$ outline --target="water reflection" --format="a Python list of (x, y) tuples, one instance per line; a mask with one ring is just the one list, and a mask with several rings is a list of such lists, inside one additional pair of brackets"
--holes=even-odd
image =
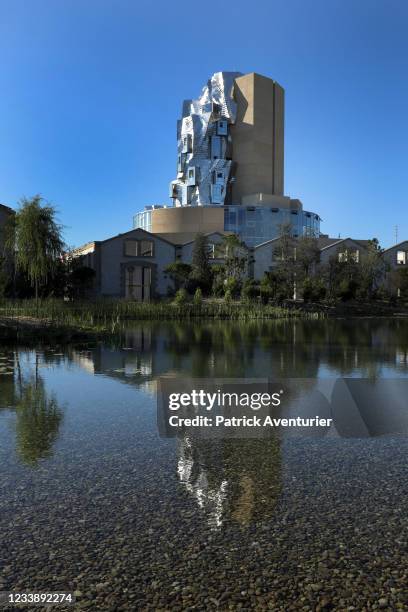
[(59, 430), (63, 415), (55, 396), (47, 393), (45, 383), (39, 372), (39, 355), (35, 355), (35, 363), (33, 367), (21, 367), (19, 351), (3, 353), (0, 357), (3, 369), (0, 373), (0, 409), (12, 409), (15, 413), (16, 447), (18, 456), (22, 462), (35, 468), (41, 459), (51, 458), (53, 446), (58, 436)]
[(177, 441), (178, 449), (178, 460), (177, 469), (179, 479), (187, 491), (196, 501), (199, 507), (203, 512), (210, 527), (217, 529), (225, 522), (235, 523), (244, 528), (260, 517), (264, 520), (273, 514), (282, 486), (282, 463), (280, 441), (274, 437), (268, 440), (208, 440), (192, 437), (185, 437)]
[[(34, 467), (40, 460), (51, 458), (63, 416), (60, 397), (51, 394), (47, 388), (47, 377), (39, 374), (44, 367), (59, 368), (65, 372), (76, 369), (96, 379), (103, 376), (151, 393), (155, 392), (155, 381), (162, 375), (189, 378), (311, 378), (364, 377), (374, 380), (384, 377), (408, 377), (408, 320), (361, 320), (218, 322), (146, 322), (132, 323), (110, 340), (80, 346), (44, 347), (31, 352), (16, 348), (4, 349), (0, 355), (0, 407), (14, 410), (16, 420), (16, 446), (21, 462)], [(203, 440), (185, 436), (177, 442), (177, 478), (188, 495), (192, 497), (213, 526), (219, 527), (225, 518), (242, 526), (247, 525), (259, 513), (272, 513), (281, 489), (281, 441), (272, 438), (265, 440)], [(113, 389), (111, 397), (106, 397), (107, 406), (115, 401)]]
[[(78, 345), (0, 348), (0, 533), (4, 591), (27, 585), (27, 576), (38, 591), (63, 592), (69, 586), (85, 595), (78, 605), (92, 609), (268, 609), (273, 610), (376, 609), (380, 598), (388, 596), (388, 609), (406, 609), (406, 493), (408, 486), (406, 464), (407, 438), (392, 436), (399, 425), (387, 417), (388, 436), (382, 438), (384, 410), (376, 413), (379, 384), (392, 385), (397, 397), (380, 399), (387, 410), (391, 402), (405, 416), (407, 403), (398, 403), (408, 376), (408, 320), (298, 321), (265, 322), (137, 323), (107, 341)], [(162, 439), (158, 436), (153, 392), (159, 376), (189, 378), (294, 378), (300, 387), (307, 378), (312, 391), (327, 383), (327, 401), (331, 403), (339, 376), (350, 376), (346, 390), (360, 403), (356, 378), (367, 377), (367, 402), (360, 414), (358, 439), (327, 435), (322, 439), (208, 439), (185, 435), (179, 439)], [(294, 415), (305, 388), (293, 398)], [(342, 396), (336, 406), (343, 413)], [(344, 427), (352, 423), (347, 414)]]
[(92, 371), (137, 384), (144, 380), (153, 380), (161, 375), (174, 373), (191, 377), (288, 377), (299, 378), (360, 376), (375, 379), (389, 371), (390, 375), (408, 375), (408, 320), (355, 319), (351, 320), (232, 322), (146, 322), (134, 323), (122, 331), (120, 337), (108, 344), (101, 344), (85, 357), (74, 351), (74, 359)]
[(62, 418), (62, 414), (55, 397), (48, 397), (42, 379), (36, 379), (35, 381), (25, 382), (19, 390), (19, 397), (15, 408), (17, 417), (16, 430), (16, 440), (18, 452), (23, 462), (35, 467), (41, 459), (49, 458), (52, 454), (52, 448), (57, 438)]

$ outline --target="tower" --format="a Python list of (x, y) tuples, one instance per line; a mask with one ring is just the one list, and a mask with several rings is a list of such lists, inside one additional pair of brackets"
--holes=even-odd
[(203, 89), (200, 97), (194, 100), (184, 100), (182, 117), (178, 122), (178, 141), (177, 176), (170, 184), (170, 195), (176, 206), (200, 206), (232, 204), (240, 204), (242, 197), (258, 193), (283, 196), (284, 151), (284, 89), (273, 80), (254, 73), (246, 74), (227, 72), (218, 72), (211, 77)]
[(233, 159), (236, 164), (235, 180), (232, 190), (232, 203), (241, 203), (243, 197), (258, 193), (282, 196), (284, 192), (284, 89), (273, 80), (255, 73), (251, 73), (236, 78), (233, 93), (237, 106), (236, 119), (231, 128)]
[(278, 237), (282, 226), (290, 225), (293, 236), (309, 235), (318, 236), (320, 232), (320, 217), (315, 213), (303, 210), (302, 202), (284, 195), (284, 141), (285, 91), (276, 81), (256, 73), (216, 72), (207, 82), (198, 98), (185, 100), (182, 107), (182, 115), (177, 124), (177, 164), (176, 177), (170, 184), (171, 207), (151, 206), (136, 215), (134, 219), (135, 226), (165, 235), (173, 240), (182, 239), (187, 234), (218, 232), (230, 232), (238, 235), (250, 247)]

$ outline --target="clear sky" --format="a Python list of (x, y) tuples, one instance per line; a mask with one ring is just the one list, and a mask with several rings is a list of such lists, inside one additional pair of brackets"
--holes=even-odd
[(146, 204), (168, 203), (168, 182), (176, 176), (176, 121), (180, 114), (182, 99), (197, 96), (211, 74), (221, 70), (254, 71), (276, 79), (286, 90), (285, 193), (301, 199), (306, 209), (318, 212), (323, 219), (322, 231), (334, 236), (378, 237), (384, 247), (395, 243), (395, 225), (399, 225), (399, 240), (408, 239), (408, 4), (406, 0), (234, 0), (228, 3), (128, 0), (0, 0), (0, 202), (16, 207), (19, 198), (40, 193), (57, 206), (68, 244), (77, 246), (89, 240), (100, 239), (131, 229), (132, 215)]

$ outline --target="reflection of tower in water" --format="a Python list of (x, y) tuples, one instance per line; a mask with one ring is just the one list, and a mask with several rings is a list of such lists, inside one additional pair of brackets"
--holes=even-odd
[(219, 529), (223, 524), (236, 523), (243, 527), (270, 517), (273, 513), (281, 491), (281, 442), (275, 437), (267, 439), (205, 439), (191, 436), (178, 439), (178, 476), (188, 493), (194, 497), (199, 508), (205, 515), (209, 526), (214, 529)]

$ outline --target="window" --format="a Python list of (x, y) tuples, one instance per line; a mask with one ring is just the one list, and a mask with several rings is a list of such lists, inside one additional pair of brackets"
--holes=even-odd
[(214, 171), (213, 182), (215, 184), (219, 184), (223, 185), (224, 183), (224, 172), (222, 171), (216, 171), (215, 173)]
[(211, 185), (211, 202), (214, 204), (221, 204), (222, 202), (223, 196), (222, 198), (223, 191), (223, 187), (222, 185), (214, 184), (216, 185)]
[(355, 263), (359, 263), (359, 250), (357, 250), (355, 251), (350, 253), (351, 258)]
[(219, 136), (212, 136), (211, 139), (211, 158), (213, 159), (217, 159), (221, 157), (221, 140)]
[(284, 253), (282, 248), (276, 247), (277, 248), (272, 247), (272, 260), (278, 261), (282, 262), (285, 261)]
[(210, 259), (223, 259), (225, 256), (225, 246), (221, 243), (208, 243), (208, 254)]
[[(181, 175), (183, 174), (186, 158), (186, 154), (182, 153), (180, 153), (178, 154), (177, 163), (177, 171), (178, 175)], [(180, 179), (181, 176), (179, 176)]]
[(152, 257), (153, 255), (153, 241), (147, 240), (144, 240), (140, 241), (140, 255), (143, 257)]
[(210, 259), (214, 259), (215, 257), (215, 244), (213, 243), (208, 243), (208, 248), (207, 253), (208, 251), (208, 256)]
[(169, 193), (170, 198), (177, 198), (178, 196), (178, 191), (177, 184), (174, 182), (172, 182), (171, 184), (170, 182)]
[(186, 134), (188, 135), (183, 136), (182, 141), (182, 153), (190, 153), (192, 150), (192, 138), (191, 134)]
[(346, 251), (338, 253), (338, 261), (341, 262), (354, 261), (355, 263), (359, 263), (359, 250), (352, 251), (348, 252), (346, 249)]
[(225, 136), (228, 134), (227, 121), (223, 120), (219, 120), (217, 123), (217, 135), (221, 135)]
[(397, 265), (405, 265), (407, 260), (406, 255), (407, 257), (407, 253), (404, 251), (397, 251)]
[(143, 257), (153, 257), (154, 242), (150, 240), (143, 240), (139, 241), (130, 239), (125, 241), (125, 247), (124, 251), (126, 256), (134, 257), (138, 256)]
[(188, 185), (189, 184), (184, 184), (181, 189), (182, 193), (182, 197), (181, 201), (183, 206), (187, 206), (191, 203), (191, 199), (192, 191), (193, 187)]
[(188, 168), (187, 177), (187, 184), (192, 187), (196, 185), (196, 167), (194, 166), (192, 166)]
[(125, 243), (125, 255), (128, 256), (137, 256), (138, 252), (138, 241), (134, 240), (126, 240)]

